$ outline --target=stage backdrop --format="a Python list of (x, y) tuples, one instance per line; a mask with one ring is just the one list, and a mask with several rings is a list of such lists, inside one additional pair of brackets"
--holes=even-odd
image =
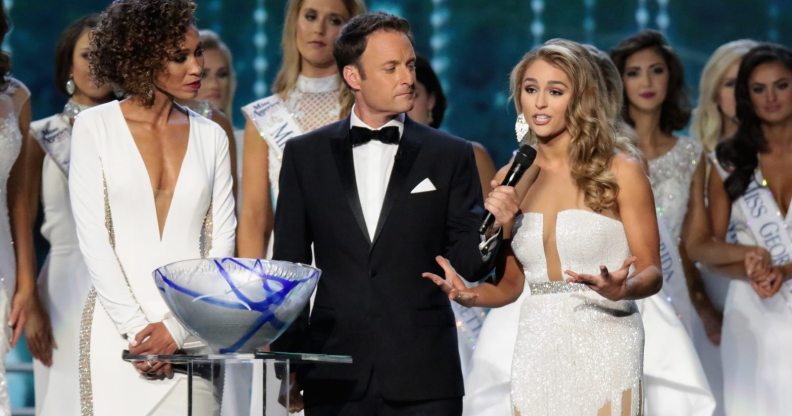
[[(387, 11), (407, 18), (412, 24), (416, 50), (431, 60), (441, 79), (450, 104), (442, 128), (465, 138), (482, 143), (489, 149), (497, 165), (505, 164), (515, 146), (513, 127), (515, 112), (509, 96), (507, 79), (511, 69), (526, 51), (545, 40), (560, 37), (593, 44), (607, 51), (622, 38), (646, 27), (662, 30), (683, 59), (690, 93), (695, 97), (700, 72), (710, 53), (722, 43), (741, 38), (773, 41), (792, 46), (792, 0), (702, 0), (692, 1), (670, 0), (496, 0), (368, 0), (369, 9)], [(269, 94), (271, 83), (281, 62), (280, 43), (285, 0), (198, 0), (198, 26), (218, 32), (232, 50), (238, 81), (233, 118), (239, 128), (245, 123), (237, 108), (251, 101)], [(66, 98), (59, 95), (53, 85), (53, 51), (59, 32), (71, 21), (86, 13), (101, 11), (109, 2), (97, 0), (76, 0), (68, 2), (49, 0), (5, 0), (13, 27), (2, 48), (12, 53), (15, 76), (27, 84), (31, 91), (34, 120), (60, 111)], [(32, 406), (32, 394), (29, 383), (16, 378), (13, 382), (15, 406)], [(18, 350), (15, 361), (24, 360), (25, 354)]]

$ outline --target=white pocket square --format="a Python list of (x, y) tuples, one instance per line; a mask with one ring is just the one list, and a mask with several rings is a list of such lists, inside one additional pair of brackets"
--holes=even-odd
[(426, 192), (435, 191), (436, 189), (432, 182), (431, 182), (429, 178), (425, 178), (425, 179), (415, 186), (411, 192), (411, 194), (422, 193)]

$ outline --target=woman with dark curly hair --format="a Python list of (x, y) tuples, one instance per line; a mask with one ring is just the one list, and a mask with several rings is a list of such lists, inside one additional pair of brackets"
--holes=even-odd
[(247, 119), (244, 132), (242, 205), (240, 215), (238, 254), (244, 257), (264, 258), (267, 254), (274, 221), (273, 201), (277, 201), (282, 152), (287, 140), (339, 120), (350, 112), (353, 99), (351, 92), (344, 86), (338, 73), (333, 55), (333, 47), (340, 30), (350, 18), (363, 13), (366, 9), (363, 0), (289, 0), (286, 6), (286, 14), (282, 37), (283, 58), (281, 68), (273, 84), (273, 94), (241, 108)]
[[(111, 85), (98, 85), (91, 80), (88, 57), (90, 32), (98, 23), (99, 15), (91, 14), (74, 21), (61, 34), (55, 50), (55, 76), (57, 89), (68, 98), (63, 111), (32, 123), (27, 168), (31, 203), (36, 207), (40, 190), (44, 216), (41, 232), (50, 244), (48, 257), (38, 279), (39, 295), (52, 323), (52, 334), (48, 329), (46, 319), (36, 326), (30, 320), (26, 328), (26, 336), (32, 355), (38, 359), (34, 362), (36, 409), (42, 415), (75, 415), (80, 413), (78, 366), (80, 316), (91, 282), (76, 241), (75, 225), (69, 204), (68, 185), (68, 168), (70, 151), (72, 124), (77, 114), (83, 110), (108, 101), (114, 97)], [(58, 348), (54, 348), (50, 334), (54, 335), (54, 341)]]
[[(23, 138), (27, 136), (31, 118), (30, 93), (24, 84), (10, 76), (11, 60), (5, 52), (0, 51), (0, 323), (0, 399), (0, 415), (11, 415), (10, 404), (7, 390), (8, 386), (5, 371), (5, 357), (10, 348), (14, 347), (29, 319), (39, 322), (47, 316), (40, 313), (30, 313), (30, 305), (38, 305), (34, 272), (34, 256), (29, 222), (28, 205), (26, 197), (25, 164), (27, 152), (27, 143)], [(4, 39), (10, 27), (0, 0), (0, 44)]]
[(751, 248), (758, 246), (769, 252), (769, 258), (749, 251), (738, 265), (730, 284), (725, 302), (721, 346), (726, 414), (792, 415), (792, 402), (788, 393), (792, 380), (792, 360), (788, 353), (792, 348), (792, 240), (792, 216), (789, 202), (792, 197), (792, 172), (789, 168), (792, 156), (792, 51), (784, 46), (772, 44), (760, 44), (743, 56), (738, 72), (735, 90), (736, 114), (740, 123), (734, 136), (720, 143), (716, 148), (718, 174), (710, 175), (708, 200), (715, 238), (724, 240), (729, 232), (738, 244)]
[[(118, 85), (129, 96), (121, 102), (113, 101), (81, 112), (73, 126), (69, 180), (69, 189), (80, 248), (93, 283), (82, 314), (80, 346), (80, 397), (83, 414), (173, 415), (186, 413), (187, 376), (173, 373), (169, 363), (148, 361), (130, 364), (120, 358), (124, 348), (135, 354), (171, 354), (181, 350), (193, 350), (202, 347), (172, 315), (151, 278), (151, 270), (174, 261), (202, 257), (219, 257), (233, 255), (235, 220), (227, 136), (218, 125), (173, 102), (193, 99), (199, 90), (203, 62), (201, 41), (194, 23), (195, 4), (189, 0), (117, 0), (104, 11), (91, 37), (90, 67), (97, 83)], [(193, 380), (193, 411), (212, 415), (218, 410), (210, 383), (198, 377)]]

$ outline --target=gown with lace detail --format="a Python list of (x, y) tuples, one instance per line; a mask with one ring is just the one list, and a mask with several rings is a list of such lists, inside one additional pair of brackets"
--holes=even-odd
[[(341, 82), (340, 78), (336, 73), (325, 77), (317, 78), (310, 78), (299, 74), (296, 86), (288, 93), (284, 103), (290, 114), (303, 133), (307, 133), (318, 128), (339, 120), (341, 108), (339, 101)], [(268, 154), (269, 164), (269, 177), (273, 200), (277, 200), (282, 154), (271, 146)]]
[(0, 92), (0, 286), (0, 320), (3, 324), (0, 333), (0, 414), (10, 414), (10, 404), (7, 390), (8, 386), (5, 373), (5, 357), (10, 348), (11, 328), (6, 324), (16, 286), (16, 269), (15, 254), (10, 227), (10, 221), (7, 201), (8, 181), (12, 168), (21, 151), (22, 137), (18, 122), (19, 113), (30, 95), (29, 90), (20, 82), (13, 78), (6, 77), (6, 88)]
[[(543, 213), (524, 213), (516, 220), (512, 248), (517, 258), (524, 267), (527, 294), (522, 306), (513, 360), (511, 396), (515, 414), (526, 415), (593, 415), (610, 401), (612, 415), (622, 415), (622, 394), (629, 390), (631, 399), (629, 415), (641, 414), (641, 388), (644, 333), (635, 302), (628, 300), (610, 301), (583, 285), (549, 281), (543, 241)], [(587, 210), (569, 209), (557, 213), (556, 228), (557, 249), (562, 270), (572, 270), (579, 273), (598, 274), (600, 265), (605, 265), (611, 270), (618, 270), (630, 253), (623, 225), (620, 221)]]

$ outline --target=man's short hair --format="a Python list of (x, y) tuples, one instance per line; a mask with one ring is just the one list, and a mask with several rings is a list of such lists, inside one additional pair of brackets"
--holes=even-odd
[(381, 12), (375, 13), (367, 13), (353, 17), (342, 29), (341, 33), (335, 43), (333, 53), (340, 74), (343, 74), (343, 69), (348, 65), (356, 65), (363, 76), (362, 69), (358, 64), (359, 60), (366, 48), (368, 37), (376, 31), (381, 30), (400, 32), (405, 34), (412, 44), (413, 40), (409, 23), (403, 18), (393, 15)]

